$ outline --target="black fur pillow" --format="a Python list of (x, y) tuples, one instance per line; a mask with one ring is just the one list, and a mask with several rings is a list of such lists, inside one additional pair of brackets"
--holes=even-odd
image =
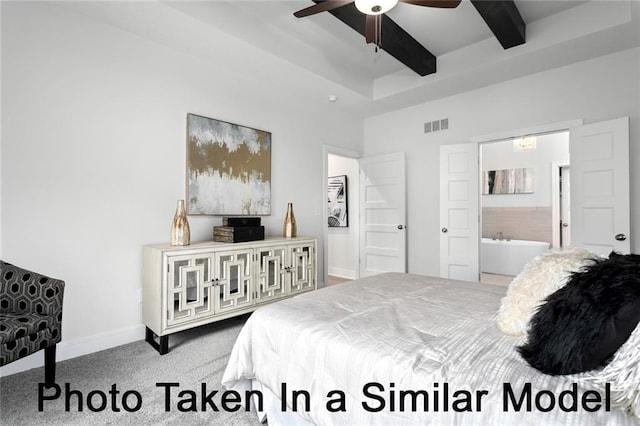
[(533, 367), (544, 373), (554, 375), (563, 375), (589, 371), (607, 363), (616, 351), (629, 337), (640, 321), (640, 255), (622, 255), (612, 252), (607, 259), (597, 260), (593, 263), (572, 274), (565, 286), (548, 296), (532, 318), (529, 326), (528, 341), (517, 349), (526, 361)]

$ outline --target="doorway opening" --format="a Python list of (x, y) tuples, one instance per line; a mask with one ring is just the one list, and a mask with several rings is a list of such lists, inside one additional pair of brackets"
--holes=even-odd
[(566, 131), (570, 132), (570, 153), (571, 193), (570, 200), (571, 221), (569, 225), (571, 236), (571, 246), (586, 249), (603, 256), (608, 256), (612, 250), (628, 254), (631, 250), (630, 234), (629, 165), (629, 116), (584, 125), (581, 120), (576, 120), (475, 137), (465, 144), (444, 144), (440, 146), (440, 276), (444, 278), (478, 281), (481, 270), (480, 229), (482, 221), (479, 198), (480, 158), (480, 144), (513, 139), (513, 135), (541, 135)]
[(480, 197), (481, 227), (480, 260), (481, 282), (504, 285), (508, 285), (530, 259), (550, 248), (566, 246), (569, 242), (570, 222), (568, 215), (570, 198), (568, 180), (570, 160), (569, 151), (569, 131), (554, 132), (529, 135), (487, 142), (480, 144), (481, 193)]
[(332, 285), (359, 278), (359, 157), (357, 153), (329, 147), (325, 147), (325, 199), (323, 219), (325, 250), (325, 266), (324, 274), (326, 286)]

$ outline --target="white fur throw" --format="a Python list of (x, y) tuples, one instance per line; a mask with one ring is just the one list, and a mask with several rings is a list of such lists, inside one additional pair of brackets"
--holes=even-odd
[(506, 295), (503, 299), (496, 320), (498, 328), (505, 334), (516, 336), (526, 335), (529, 321), (546, 297), (566, 284), (567, 280), (571, 273), (590, 263), (597, 255), (587, 250), (576, 248), (567, 248), (563, 249), (552, 249), (536, 257), (526, 264), (522, 271), (510, 284)]

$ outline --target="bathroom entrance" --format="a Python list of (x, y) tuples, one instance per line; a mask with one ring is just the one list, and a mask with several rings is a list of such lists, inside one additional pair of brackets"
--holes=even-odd
[(506, 285), (518, 274), (529, 260), (552, 247), (560, 247), (568, 244), (570, 219), (567, 215), (569, 208), (568, 178), (569, 168), (569, 131), (529, 135), (483, 143), (480, 147), (481, 192), (480, 196), (481, 218), (481, 259), (480, 266), (482, 282)]
[[(549, 195), (555, 186), (551, 182), (550, 156), (541, 165), (541, 170), (516, 161), (524, 161), (517, 154), (546, 151), (541, 140), (564, 132), (570, 146), (571, 220), (568, 224), (571, 234), (571, 246), (584, 248), (604, 256), (613, 251), (629, 253), (631, 249), (630, 232), (629, 169), (629, 116), (585, 125), (579, 120), (476, 137), (463, 144), (444, 144), (440, 146), (440, 276), (445, 278), (477, 281), (481, 271), (481, 235), (491, 241), (501, 241), (498, 232), (502, 232), (502, 241), (524, 238), (545, 242), (534, 237), (522, 237), (519, 233), (534, 231), (541, 227), (552, 235), (559, 222), (539, 220), (540, 216), (548, 217), (548, 211), (557, 203), (549, 201), (545, 204), (531, 203), (537, 200), (559, 199)], [(510, 219), (517, 225), (513, 232), (506, 231), (509, 220), (502, 212), (488, 209), (508, 209), (512, 213), (527, 211), (529, 222)], [(490, 151), (493, 144), (502, 146), (503, 152), (492, 156)], [(568, 152), (565, 157), (554, 162), (561, 166), (569, 165)], [(486, 188), (492, 188), (481, 195), (479, 188), (484, 176)], [(513, 138), (514, 134), (535, 136), (535, 143), (529, 138)], [(517, 187), (521, 191), (503, 192), (509, 185)], [(519, 204), (508, 204), (507, 200), (519, 199)], [(525, 169), (510, 173), (503, 172), (511, 169)], [(492, 160), (507, 164), (489, 164)], [(489, 230), (490, 224), (501, 229)], [(558, 247), (552, 238), (549, 244)]]

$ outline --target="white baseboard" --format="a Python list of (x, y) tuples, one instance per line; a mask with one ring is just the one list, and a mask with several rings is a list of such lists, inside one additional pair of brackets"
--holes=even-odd
[(348, 269), (332, 267), (328, 267), (328, 273), (329, 275), (338, 277), (343, 278), (352, 279), (356, 279), (356, 271)]
[[(100, 351), (143, 339), (145, 335), (145, 328), (143, 324), (138, 325), (70, 341), (62, 341), (57, 345), (56, 356), (57, 362)], [(15, 361), (0, 368), (0, 377), (7, 376), (35, 368), (44, 366), (44, 351), (42, 350), (23, 358)]]

